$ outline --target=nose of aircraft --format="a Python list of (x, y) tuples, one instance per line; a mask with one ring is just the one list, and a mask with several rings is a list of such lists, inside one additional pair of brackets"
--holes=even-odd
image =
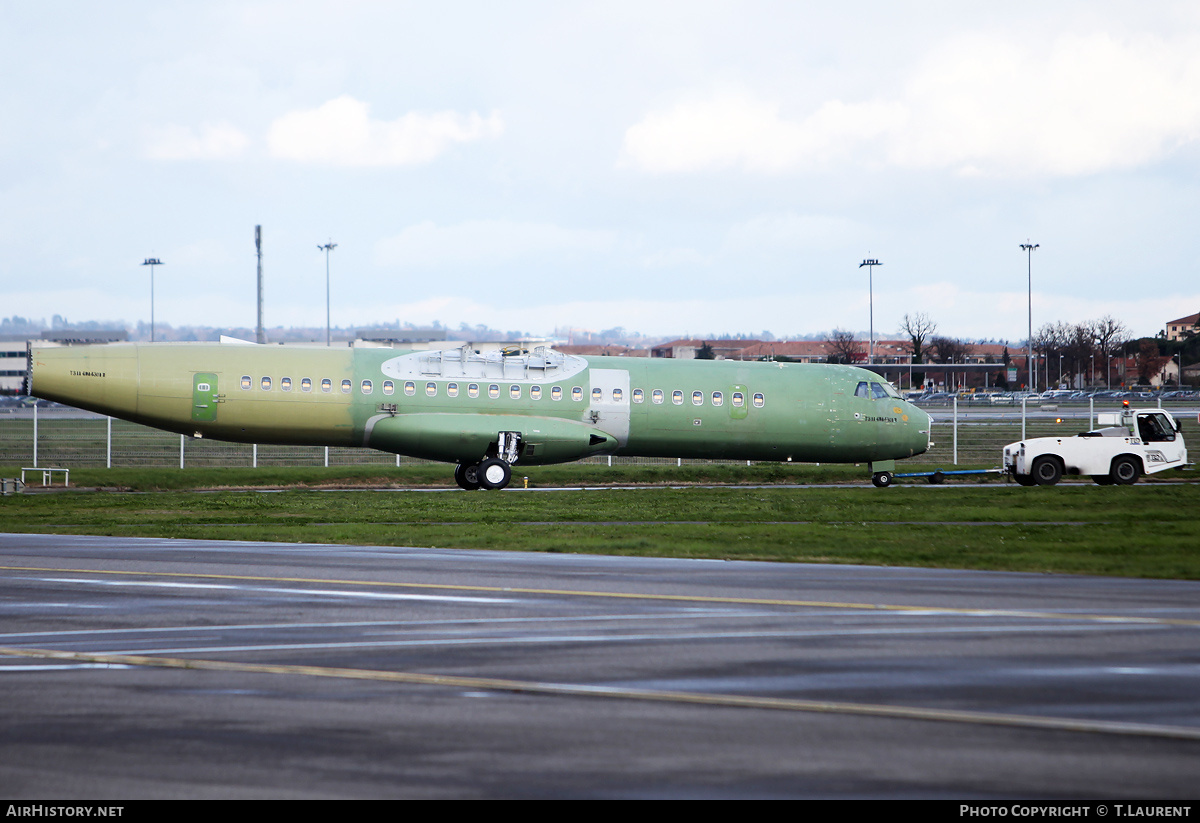
[(932, 444), (932, 420), (929, 414), (908, 402), (904, 402), (904, 416), (902, 416), (905, 445), (911, 449), (911, 455), (921, 454), (929, 450)]

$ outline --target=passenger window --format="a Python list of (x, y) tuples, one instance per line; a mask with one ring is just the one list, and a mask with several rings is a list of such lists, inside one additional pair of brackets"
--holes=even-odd
[(409, 396), (415, 395), (415, 383), (412, 381), (406, 381), (404, 384), (404, 393)]
[(743, 393), (739, 391), (735, 391), (732, 395), (731, 400), (732, 406), (739, 408), (744, 406), (744, 397)]
[(263, 377), (260, 384), (263, 391), (270, 391), (272, 386), (272, 379), (269, 377)]
[(553, 386), (551, 390), (551, 396), (552, 400), (556, 401), (560, 401), (563, 395), (561, 387), (557, 386)]
[(350, 393), (352, 389), (352, 381), (348, 379), (343, 379), (341, 382), (341, 389), (342, 393)]
[(497, 399), (501, 393), (497, 384), (490, 384), (488, 390), (489, 398), (493, 399)]
[(388, 380), (383, 382), (383, 393), (386, 395), (392, 395), (394, 392), (394, 381)]
[(447, 396), (452, 397), (457, 397), (459, 392), (459, 388), (457, 383), (451, 382), (446, 387)]
[(672, 400), (673, 404), (677, 405), (681, 405), (683, 402), (683, 392), (680, 390), (675, 390), (672, 394)]
[(322, 392), (329, 393), (332, 389), (332, 383), (331, 379), (327, 378), (323, 378), (321, 381), (321, 388)]
[(244, 390), (248, 390), (252, 388), (252, 378), (249, 376), (243, 376), (241, 379), (241, 388)]
[(281, 379), (281, 390), (287, 392), (291, 390), (292, 386), (292, 381), (290, 377), (285, 377)]
[(614, 402), (622, 402), (623, 398), (623, 390), (619, 388), (615, 388), (612, 393), (612, 397)]
[(516, 384), (512, 384), (509, 391), (510, 395), (510, 399), (517, 400), (521, 398), (522, 392), (520, 385)]
[(365, 379), (361, 381), (360, 386), (361, 393), (365, 395), (371, 394), (373, 391), (373, 384), (371, 380)]
[(478, 384), (472, 383), (468, 385), (468, 396), (471, 398), (477, 398), (479, 395), (479, 388)]
[(712, 393), (712, 406), (721, 406), (723, 403), (723, 395), (721, 391), (716, 391)]
[(702, 405), (704, 401), (704, 396), (703, 392), (699, 391), (694, 391), (692, 394), (692, 403), (697, 406)]
[(755, 393), (753, 396), (753, 405), (757, 408), (762, 408), (765, 404), (765, 399), (763, 393)]
[(657, 389), (653, 390), (652, 397), (652, 402), (655, 404), (661, 404), (664, 402), (665, 396), (663, 391)]
[(572, 388), (572, 400), (577, 402), (582, 401), (583, 394), (581, 387), (576, 386)]
[(542, 390), (540, 386), (535, 385), (530, 388), (530, 393), (531, 399), (536, 400), (540, 400), (541, 396)]
[(591, 393), (592, 402), (599, 402), (602, 398), (602, 390), (599, 388), (594, 388)]
[(644, 393), (642, 389), (638, 388), (633, 390), (632, 395), (632, 401), (635, 403), (640, 403), (644, 402)]
[(432, 397), (437, 395), (437, 387), (436, 383), (432, 382), (427, 382), (425, 389), (427, 396)]
[(312, 382), (310, 378), (302, 378), (301, 383), (301, 390), (304, 392), (311, 392), (312, 386)]

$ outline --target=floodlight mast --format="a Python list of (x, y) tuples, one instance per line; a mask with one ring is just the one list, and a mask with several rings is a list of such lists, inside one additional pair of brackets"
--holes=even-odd
[(330, 305), (330, 272), (329, 253), (338, 246), (330, 241), (323, 245), (318, 245), (317, 249), (325, 251), (326, 261), (327, 311), (327, 347), (331, 345)]
[(1038, 248), (1040, 244), (1027, 243), (1020, 244), (1021, 249), (1027, 252), (1028, 300), (1028, 326), (1027, 349), (1027, 370), (1029, 371), (1030, 387), (1032, 391), (1036, 391), (1036, 366), (1033, 361), (1032, 347), (1033, 343), (1032, 333), (1031, 260), (1032, 251)]
[(157, 258), (146, 258), (142, 264), (142, 266), (151, 266), (151, 342), (155, 342), (155, 327), (154, 304), (154, 267), (158, 265), (163, 265), (163, 262)]
[(872, 258), (868, 258), (863, 260), (859, 267), (867, 266), (869, 270), (869, 342), (868, 365), (873, 364), (874, 345), (873, 322), (873, 267), (882, 264), (878, 259)]

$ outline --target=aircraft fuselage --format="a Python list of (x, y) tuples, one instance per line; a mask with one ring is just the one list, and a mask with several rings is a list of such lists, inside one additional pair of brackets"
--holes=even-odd
[(123, 344), (30, 347), (30, 394), (185, 435), (242, 442), (367, 447), (404, 455), (467, 464), (504, 451), (503, 433), (516, 433), (506, 461), (532, 465), (565, 462), (599, 454), (777, 461), (882, 463), (923, 453), (929, 446), (929, 415), (897, 396), (875, 373), (853, 367), (835, 365), (572, 356), (544, 349), (507, 356), (461, 349), (434, 352), (373, 348), (334, 348), (187, 343)]

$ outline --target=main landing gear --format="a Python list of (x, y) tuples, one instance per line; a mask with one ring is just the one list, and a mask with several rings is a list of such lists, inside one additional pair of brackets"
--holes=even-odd
[(511, 464), (515, 462), (519, 453), (521, 435), (517, 432), (500, 432), (496, 443), (489, 451), (489, 456), (477, 463), (460, 463), (455, 467), (454, 478), (457, 484), (464, 489), (471, 490), (483, 489), (496, 490), (505, 488), (511, 480)]

